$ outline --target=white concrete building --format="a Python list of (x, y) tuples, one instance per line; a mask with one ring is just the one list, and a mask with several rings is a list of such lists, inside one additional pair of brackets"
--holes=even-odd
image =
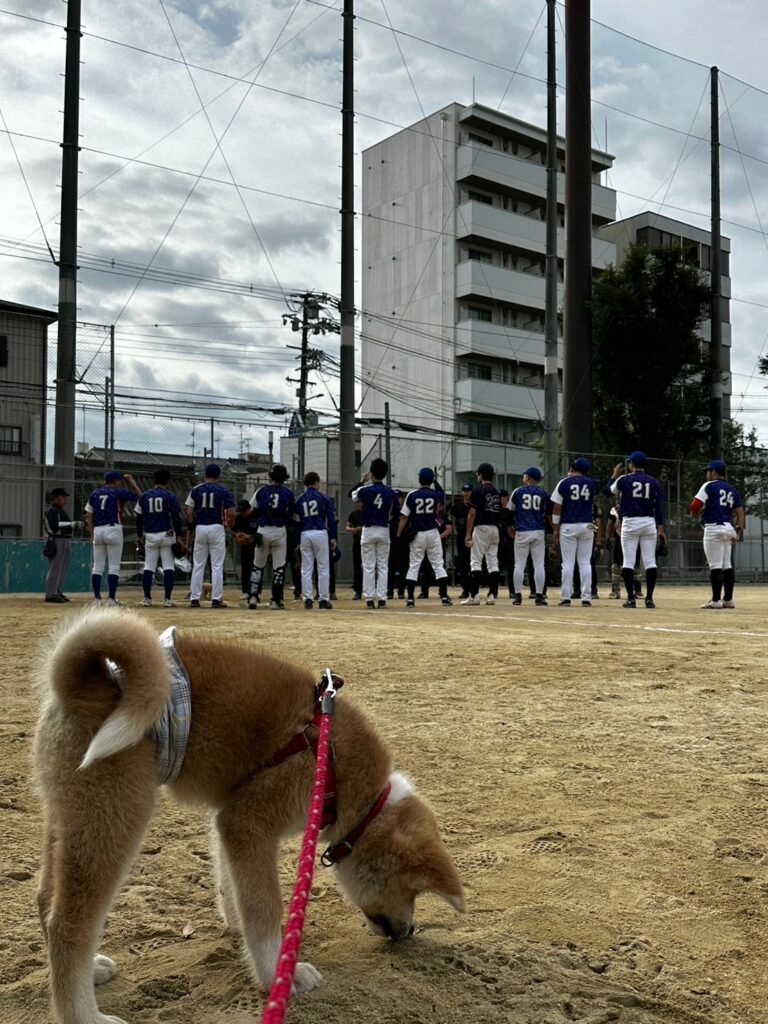
[[(479, 104), (451, 104), (363, 152), (362, 297), (362, 417), (381, 421), (388, 401), (392, 427), (392, 483), (411, 487), (421, 465), (434, 466), (445, 487), (454, 490), (469, 479), (480, 460), (495, 464), (499, 486), (513, 486), (527, 466), (540, 460), (535, 446), (543, 434), (544, 367), (546, 131)], [(593, 267), (597, 269), (616, 262), (616, 246), (598, 231), (615, 218), (615, 192), (600, 183), (600, 174), (613, 164), (611, 155), (593, 149)], [(564, 140), (560, 138), (558, 194), (560, 280), (562, 288), (564, 168)], [(382, 430), (380, 422), (363, 428), (363, 452)], [(399, 420), (417, 431), (398, 430)]]
[[(681, 246), (687, 258), (704, 272), (708, 283), (711, 264), (711, 236), (710, 232), (656, 213), (645, 211), (634, 216), (603, 226), (599, 235), (614, 244), (616, 249), (616, 264), (622, 263), (631, 243), (642, 243), (652, 249), (664, 246)], [(730, 275), (731, 239), (721, 235), (722, 317), (722, 349), (721, 362), (723, 373), (723, 418), (730, 418), (732, 389), (731, 362), (732, 337), (730, 315), (731, 280)], [(706, 319), (699, 332), (706, 350), (710, 342), (711, 321)]]

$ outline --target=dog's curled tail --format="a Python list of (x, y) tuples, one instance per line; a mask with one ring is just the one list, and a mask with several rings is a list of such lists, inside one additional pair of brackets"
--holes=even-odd
[(80, 766), (81, 770), (100, 760), (136, 745), (164, 711), (171, 692), (170, 673), (166, 657), (152, 628), (132, 613), (110, 609), (91, 609), (68, 626), (58, 641), (50, 660), (49, 678), (53, 694), (63, 703), (88, 701), (89, 696), (98, 702), (117, 686), (120, 692), (118, 703), (101, 725), (88, 746)]

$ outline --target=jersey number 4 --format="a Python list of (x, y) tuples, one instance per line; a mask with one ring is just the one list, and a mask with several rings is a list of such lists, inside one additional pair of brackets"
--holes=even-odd
[(733, 492), (729, 491), (721, 491), (719, 498), (719, 504), (724, 507), (733, 508), (734, 504), (734, 499)]
[(579, 499), (590, 500), (591, 498), (590, 487), (586, 484), (583, 485), (573, 484), (570, 487), (570, 496), (572, 501), (578, 501)]

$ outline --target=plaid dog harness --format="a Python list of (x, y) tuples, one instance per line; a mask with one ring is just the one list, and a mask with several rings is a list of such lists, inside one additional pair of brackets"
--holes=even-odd
[(189, 677), (176, 649), (176, 626), (171, 626), (159, 636), (159, 642), (166, 654), (171, 677), (171, 693), (164, 712), (153, 725), (148, 734), (155, 744), (157, 754), (158, 776), (158, 786), (175, 782), (181, 770), (188, 742), (191, 720), (191, 697)]

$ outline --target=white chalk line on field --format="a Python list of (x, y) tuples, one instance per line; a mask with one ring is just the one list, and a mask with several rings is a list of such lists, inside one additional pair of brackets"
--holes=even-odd
[(439, 611), (432, 612), (413, 609), (393, 610), (385, 614), (392, 615), (455, 618), (480, 619), (507, 623), (514, 621), (543, 626), (556, 625), (565, 625), (594, 628), (594, 627), (674, 634), (713, 636), (719, 635), (731, 637), (768, 638), (768, 632), (730, 630), (720, 629), (701, 629), (643, 625), (636, 623), (617, 623), (594, 619), (590, 620), (566, 619), (562, 618), (554, 619), (550, 616), (537, 618), (506, 614), (503, 619), (499, 616), (483, 612), (479, 613)]

